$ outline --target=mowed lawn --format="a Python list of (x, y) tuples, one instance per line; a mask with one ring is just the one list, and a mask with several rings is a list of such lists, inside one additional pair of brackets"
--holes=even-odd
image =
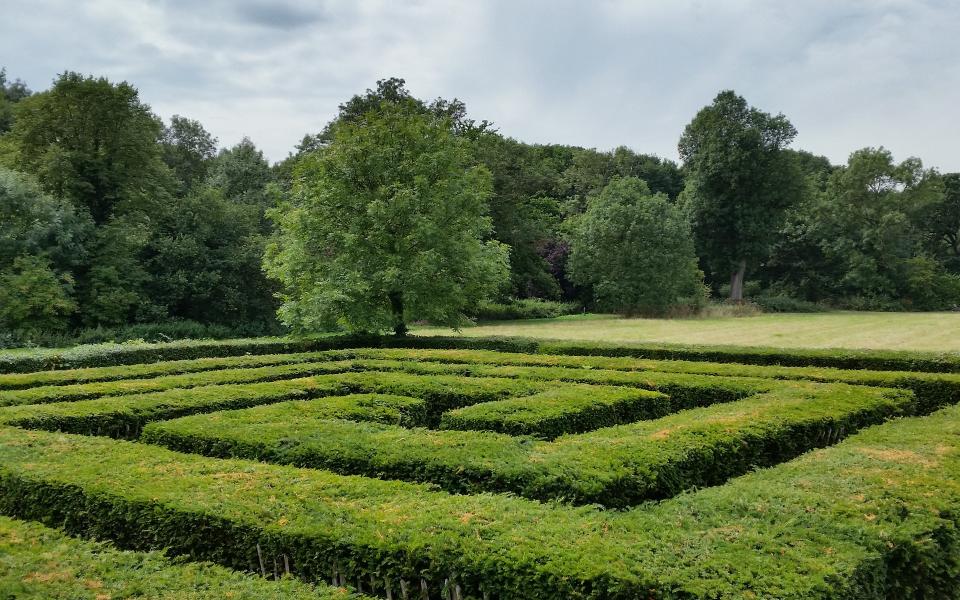
[[(904, 349), (943, 352), (960, 352), (960, 313), (909, 313), (831, 312), (810, 314), (770, 314), (748, 317), (695, 318), (687, 319), (627, 319), (609, 315), (580, 315), (557, 318), (516, 321), (489, 322), (460, 330), (459, 336), (519, 336), (546, 339), (585, 340), (624, 343), (638, 342), (816, 348)], [(416, 334), (459, 335), (449, 329), (420, 327), (415, 330)]]

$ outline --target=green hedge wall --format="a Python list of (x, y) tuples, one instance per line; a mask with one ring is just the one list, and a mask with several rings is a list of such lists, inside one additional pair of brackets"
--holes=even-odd
[[(113, 600), (140, 598), (159, 600), (308, 600), (361, 600), (363, 596), (322, 584), (308, 585), (289, 578), (268, 581), (256, 576), (231, 571), (210, 563), (173, 562), (159, 552), (138, 552), (122, 551), (108, 544), (79, 540), (37, 523), (20, 521), (0, 516), (0, 598), (21, 600), (90, 599)], [(278, 566), (279, 573), (284, 573), (284, 564)]]
[(332, 336), (301, 339), (265, 338), (213, 341), (189, 340), (156, 344), (103, 344), (58, 350), (46, 349), (0, 352), (0, 373), (21, 373), (54, 369), (68, 369), (252, 354), (298, 353), (348, 348), (383, 347), (437, 349), (481, 349), (523, 353), (613, 356), (656, 359), (683, 360), (790, 366), (816, 366), (850, 369), (892, 370), (926, 372), (960, 372), (960, 355), (953, 353), (835, 349), (790, 349), (730, 346), (702, 346), (659, 344), (616, 345), (612, 344), (537, 340), (522, 338), (476, 338), (429, 336), (400, 338), (371, 336)]
[(440, 429), (492, 431), (513, 435), (529, 435), (549, 440), (565, 434), (586, 432), (605, 427), (663, 416), (672, 412), (670, 398), (664, 394), (646, 391), (600, 386), (565, 386), (530, 396), (483, 403), (449, 411), (443, 414), (439, 425)]
[(257, 570), (257, 544), (267, 561), (286, 555), (295, 574), (311, 581), (344, 575), (348, 581), (390, 582), (395, 598), (401, 580), (414, 587), (420, 579), (436, 598), (445, 578), (461, 586), (466, 597), (550, 599), (832, 598), (849, 600), (887, 598), (957, 598), (960, 591), (960, 534), (960, 408), (950, 408), (923, 419), (904, 419), (868, 430), (832, 448), (809, 453), (792, 462), (744, 476), (725, 485), (619, 513), (544, 504), (497, 495), (462, 496), (445, 494), (421, 485), (381, 481), (243, 461), (210, 459), (122, 441), (0, 428), (0, 512), (62, 524), (68, 531), (111, 538), (130, 548), (161, 548), (243, 569)]
[(173, 389), (159, 392), (44, 404), (0, 407), (0, 422), (30, 429), (39, 429), (134, 439), (146, 423), (212, 411), (244, 408), (296, 399), (302, 399), (358, 393), (376, 393), (418, 397), (428, 401), (430, 409), (428, 420), (431, 425), (437, 424), (443, 411), (475, 403), (501, 399), (515, 395), (528, 395), (544, 390), (547, 383), (500, 378), (465, 378), (442, 376), (427, 378), (405, 373), (377, 373), (357, 372), (248, 384), (216, 385), (186, 389)]
[[(331, 421), (322, 408), (325, 401), (290, 403), (190, 417), (147, 425), (142, 440), (181, 451), (224, 457), (239, 457), (332, 470), (344, 473), (433, 483), (456, 493), (511, 492), (529, 498), (618, 507), (630, 506), (646, 500), (668, 497), (690, 488), (720, 483), (755, 467), (775, 465), (816, 447), (830, 444), (860, 428), (915, 411), (916, 403), (912, 392), (843, 385), (843, 384), (784, 383), (771, 392), (735, 402), (680, 412), (657, 419), (610, 427), (546, 442), (488, 432), (410, 429), (378, 424)], [(581, 393), (603, 393), (592, 386), (581, 386)]]
[(302, 378), (317, 375), (344, 373), (357, 368), (353, 361), (323, 361), (248, 368), (228, 369), (171, 375), (150, 378), (62, 385), (39, 386), (27, 389), (0, 391), (0, 407), (7, 406), (75, 401), (94, 398), (150, 393), (176, 389), (188, 389), (197, 387), (274, 381)]
[(251, 368), (326, 360), (330, 355), (326, 352), (266, 355), (254, 355), (218, 358), (207, 358), (114, 366), (42, 371), (26, 373), (16, 373), (0, 374), (0, 390), (19, 390), (38, 386), (79, 384), (136, 379), (227, 369)]

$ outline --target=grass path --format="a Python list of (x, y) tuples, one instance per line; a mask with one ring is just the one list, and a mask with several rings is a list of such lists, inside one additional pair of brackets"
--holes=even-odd
[[(750, 317), (729, 317), (694, 319), (625, 319), (610, 315), (580, 315), (550, 319), (491, 322), (463, 329), (459, 334), (467, 336), (520, 336), (546, 339), (587, 340), (624, 343), (637, 342), (659, 342), (689, 344), (709, 344), (798, 348), (847, 348), (919, 350), (941, 352), (960, 352), (960, 313), (903, 313), (832, 312), (809, 314), (769, 314)], [(418, 334), (453, 334), (449, 329), (423, 327), (415, 329)]]

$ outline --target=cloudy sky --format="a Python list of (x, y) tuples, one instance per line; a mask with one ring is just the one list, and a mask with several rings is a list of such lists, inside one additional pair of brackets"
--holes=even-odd
[(492, 120), (504, 134), (529, 142), (557, 142), (607, 149), (620, 145), (676, 159), (676, 142), (686, 122), (721, 89), (733, 88), (763, 110), (786, 113), (800, 132), (795, 145), (841, 162), (857, 147), (884, 145), (899, 159), (914, 155), (945, 171), (960, 171), (960, 3), (956, 0), (601, 0), (413, 0), (409, 1), (179, 0), (1, 0), (0, 5), (0, 65), (35, 89), (44, 89), (58, 72), (71, 70), (128, 80), (140, 89), (142, 98), (164, 119), (176, 113), (198, 119), (227, 146), (248, 135), (275, 161), (285, 157), (304, 133), (319, 131), (341, 102), (390, 75), (406, 78), (410, 90), (420, 98), (460, 97), (474, 118)]

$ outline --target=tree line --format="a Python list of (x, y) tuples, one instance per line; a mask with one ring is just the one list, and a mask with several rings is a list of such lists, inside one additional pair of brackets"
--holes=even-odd
[(825, 307), (892, 310), (944, 310), (960, 304), (960, 174), (939, 174), (913, 157), (898, 163), (885, 148), (857, 149), (844, 166), (790, 146), (798, 132), (784, 115), (766, 113), (726, 90), (694, 116), (678, 139), (682, 164), (622, 147), (606, 151), (554, 144), (527, 144), (503, 135), (491, 122), (473, 120), (460, 100), (413, 98), (402, 79), (390, 78), (342, 103), (335, 118), (320, 132), (308, 134), (288, 157), (272, 166), (248, 138), (224, 149), (199, 122), (180, 116), (161, 121), (130, 84), (67, 72), (38, 94), (0, 72), (0, 343), (15, 344), (86, 331), (171, 322), (233, 335), (338, 329), (404, 332), (412, 320), (459, 326), (476, 314), (480, 302), (534, 298), (575, 302), (591, 310), (636, 314), (676, 314), (698, 310), (712, 297), (741, 302), (747, 297), (778, 311)]

